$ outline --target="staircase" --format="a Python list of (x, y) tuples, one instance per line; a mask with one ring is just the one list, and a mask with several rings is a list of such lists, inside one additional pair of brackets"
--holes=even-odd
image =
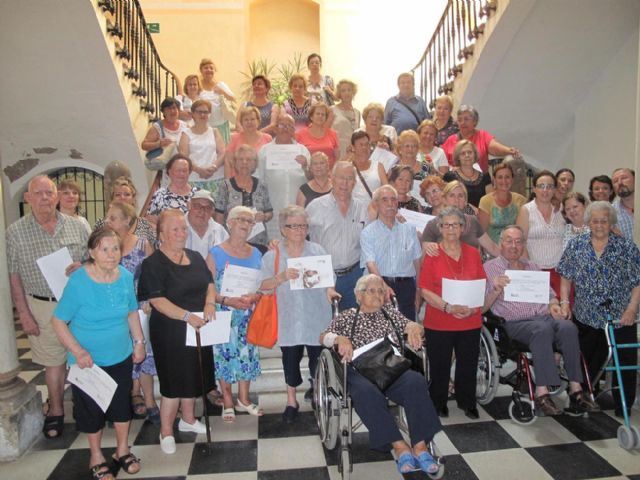
[(640, 2), (633, 0), (450, 0), (423, 56), (413, 69), (425, 99), (432, 107), (434, 98), (445, 93), (452, 95), (456, 108), (461, 104), (473, 104), (480, 113), (479, 128), (489, 131), (501, 142), (518, 147), (530, 165), (555, 171), (561, 167), (571, 167), (576, 174), (576, 190), (586, 193), (589, 179), (598, 174), (611, 174), (614, 167), (640, 168), (640, 101), (639, 48)]

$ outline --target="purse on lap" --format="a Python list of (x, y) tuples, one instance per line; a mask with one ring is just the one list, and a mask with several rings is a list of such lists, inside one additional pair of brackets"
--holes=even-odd
[[(168, 162), (176, 152), (176, 143), (172, 141), (171, 144), (163, 148), (161, 147), (151, 150), (146, 153), (144, 162), (146, 168), (152, 171), (156, 171), (163, 170)], [(160, 138), (164, 138), (166, 137), (163, 126), (161, 121), (157, 121), (160, 129)]]
[[(257, 304), (250, 318), (247, 331), (247, 342), (259, 346), (271, 349), (276, 344), (278, 333), (278, 315), (276, 290), (275, 287), (272, 294), (263, 294)], [(276, 248), (274, 271), (276, 276), (278, 274), (279, 264), (279, 248)]]
[[(404, 346), (403, 337), (399, 332), (392, 318), (382, 309), (381, 310), (384, 316), (391, 324), (401, 345), (397, 347), (387, 336), (379, 343), (353, 360), (352, 364), (357, 371), (368, 380), (378, 387), (383, 392), (401, 376), (406, 371), (411, 367), (412, 362), (404, 356)], [(355, 330), (355, 326), (359, 316), (359, 308), (352, 325), (351, 338), (353, 338)], [(401, 355), (396, 355), (396, 348), (399, 348)]]

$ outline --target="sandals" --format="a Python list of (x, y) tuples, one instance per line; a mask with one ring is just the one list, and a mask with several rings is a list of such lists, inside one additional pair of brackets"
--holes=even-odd
[[(61, 436), (63, 432), (64, 428), (64, 415), (57, 416), (45, 416), (44, 423), (42, 431), (46, 439), (50, 439), (57, 438)], [(53, 435), (52, 432), (56, 432)]]
[(411, 452), (406, 452), (401, 454), (396, 461), (397, 465), (398, 472), (402, 475), (408, 473), (419, 471), (422, 469), (418, 464), (416, 459)]
[(222, 416), (223, 422), (228, 423), (233, 423), (235, 420), (235, 411), (233, 407), (229, 408), (224, 408), (222, 414)]
[(138, 419), (142, 419), (146, 418), (147, 414), (147, 409), (145, 405), (143, 397), (138, 394), (131, 396), (131, 407), (132, 413), (134, 418)]
[(112, 480), (114, 478), (113, 473), (106, 462), (104, 462), (90, 467), (90, 471), (91, 475), (94, 480), (100, 480), (105, 477), (110, 476)]
[(419, 454), (416, 458), (421, 470), (426, 473), (432, 475), (438, 472), (440, 468), (440, 466), (435, 460), (428, 452), (424, 451)]
[(263, 416), (264, 412), (256, 405), (252, 403), (245, 405), (238, 399), (238, 400), (235, 406), (235, 410), (239, 412), (246, 412), (253, 416)]
[[(129, 453), (118, 458), (115, 453), (111, 456), (116, 465), (128, 474), (132, 475), (138, 473), (140, 470), (140, 459), (133, 454)], [(134, 470), (134, 466), (138, 466), (137, 470)]]

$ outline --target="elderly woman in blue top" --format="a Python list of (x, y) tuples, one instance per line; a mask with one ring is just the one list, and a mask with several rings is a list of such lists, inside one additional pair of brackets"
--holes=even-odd
[[(279, 212), (279, 224), (284, 240), (280, 245), (280, 255), (277, 275), (274, 269), (275, 251), (271, 250), (262, 258), (262, 290), (276, 290), (278, 311), (286, 314), (279, 316), (278, 331), (278, 342), (282, 351), (282, 359), (287, 389), (287, 405), (282, 418), (287, 423), (294, 423), (300, 405), (296, 399), (296, 387), (302, 383), (300, 365), (305, 347), (307, 351), (310, 377), (314, 378), (318, 360), (322, 347), (318, 342), (319, 334), (325, 330), (331, 319), (331, 309), (327, 299), (338, 295), (333, 288), (307, 288), (300, 290), (290, 290), (290, 280), (299, 278), (302, 272), (297, 268), (287, 268), (287, 261), (292, 258), (327, 255), (326, 251), (319, 245), (305, 240), (308, 231), (309, 217), (303, 207), (290, 205)], [(305, 400), (311, 401), (313, 393), (313, 383), (305, 395)]]
[(84, 266), (71, 275), (52, 319), (52, 324), (61, 342), (69, 352), (67, 361), (83, 369), (98, 365), (117, 382), (117, 389), (106, 412), (102, 411), (95, 401), (76, 386), (72, 386), (74, 409), (77, 430), (88, 434), (90, 453), (90, 470), (93, 478), (106, 480), (114, 478), (101, 450), (102, 432), (106, 419), (114, 422), (117, 446), (113, 459), (123, 470), (132, 475), (140, 470), (139, 459), (129, 452), (128, 437), (131, 414), (129, 393), (132, 385), (131, 373), (133, 362), (139, 363), (145, 358), (145, 342), (140, 324), (132, 274), (119, 264), (121, 256), (120, 240), (115, 231), (107, 226), (91, 234), (88, 243), (90, 259)]
[(381, 276), (386, 286), (386, 298), (395, 294), (400, 312), (409, 319), (415, 321), (416, 315), (416, 308), (420, 303), (420, 299), (416, 292), (416, 278), (420, 268), (422, 252), (415, 227), (411, 224), (398, 222), (396, 218), (398, 211), (398, 193), (391, 185), (384, 185), (373, 191), (373, 201), (378, 213), (378, 219), (364, 228), (360, 236), (361, 254), (361, 267), (365, 267), (371, 273)]
[[(589, 205), (585, 212), (585, 222), (591, 231), (570, 240), (557, 267), (557, 271), (561, 276), (561, 302), (563, 314), (568, 319), (573, 312), (577, 321), (581, 350), (587, 360), (591, 378), (596, 375), (608, 355), (604, 330), (607, 318), (607, 309), (602, 305), (607, 299), (612, 301), (609, 309), (614, 320), (619, 320), (622, 324), (614, 330), (617, 343), (635, 343), (637, 339), (637, 327), (635, 323), (640, 302), (640, 251), (632, 241), (612, 232), (612, 227), (617, 223), (616, 212), (609, 202), (597, 201)], [(622, 373), (627, 409), (631, 408), (635, 399), (636, 374), (633, 370)], [(622, 365), (637, 365), (636, 349), (621, 349), (618, 353)], [(623, 415), (619, 392), (614, 389), (615, 412), (618, 417)], [(575, 300), (572, 313), (569, 301), (571, 283), (575, 286)], [(614, 387), (617, 382), (614, 375)]]

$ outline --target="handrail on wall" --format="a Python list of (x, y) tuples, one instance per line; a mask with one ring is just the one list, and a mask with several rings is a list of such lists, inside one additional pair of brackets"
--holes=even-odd
[(496, 10), (496, 0), (448, 0), (447, 4), (434, 33), (429, 42), (419, 62), (411, 70), (419, 81), (419, 91), (431, 110), (435, 108), (435, 100), (438, 96), (451, 93), (453, 86), (453, 80), (462, 70), (462, 65), (468, 56), (473, 53), (473, 46), (479, 35), (483, 33), (484, 28), (483, 17), (488, 16), (492, 10)]
[(138, 0), (98, 0), (98, 5), (105, 14), (109, 13), (113, 22), (107, 19), (107, 31), (109, 35), (119, 40), (115, 55), (125, 61), (125, 75), (133, 82), (132, 93), (140, 99), (140, 109), (149, 114), (150, 122), (161, 118), (160, 104), (165, 97), (174, 97), (178, 92), (178, 83), (174, 75), (162, 62), (149, 32), (140, 4)]

